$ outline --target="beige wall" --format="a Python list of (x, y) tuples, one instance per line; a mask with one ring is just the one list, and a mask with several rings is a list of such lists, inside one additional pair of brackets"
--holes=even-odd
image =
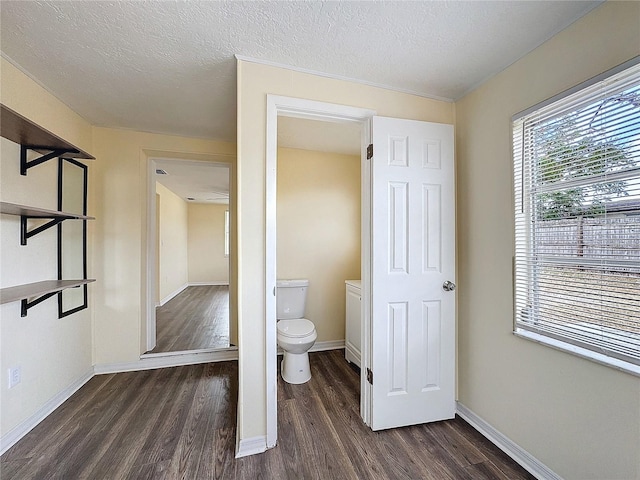
[(511, 261), (514, 250), (513, 222), (512, 165), (510, 154), (510, 118), (514, 114), (631, 58), (640, 54), (640, 3), (607, 2), (455, 104), (457, 120), (458, 216), (458, 301), (459, 401), (565, 479), (640, 479), (640, 378), (516, 337), (512, 333), (512, 284)]
[(306, 278), (310, 281), (305, 316), (314, 322), (318, 335), (317, 342), (345, 339), (345, 279), (360, 279), (360, 214), (360, 157), (285, 148), (279, 148), (277, 162), (277, 262), (276, 271), (277, 277), (287, 279)]
[[(229, 163), (231, 174), (231, 193), (232, 211), (235, 206), (236, 144), (208, 140), (93, 127), (3, 58), (1, 62), (1, 102), (50, 131), (94, 155), (98, 159), (89, 163), (89, 214), (97, 218), (89, 224), (89, 276), (98, 280), (89, 286), (89, 309), (59, 320), (55, 298), (48, 300), (30, 310), (28, 317), (21, 319), (18, 302), (1, 305), (0, 310), (0, 397), (0, 435), (4, 436), (12, 429), (26, 420), (68, 387), (91, 374), (95, 365), (137, 362), (145, 347), (147, 252), (147, 192), (150, 187), (147, 177), (148, 157), (157, 156)], [(55, 228), (30, 239), (27, 247), (18, 246), (18, 219), (2, 215), (0, 280), (2, 287), (56, 277), (55, 250)], [(19, 146), (2, 139), (0, 182), (2, 200), (56, 209), (56, 162), (48, 162), (30, 170), (27, 178), (18, 175)], [(236, 224), (232, 213), (231, 237), (230, 334), (233, 343), (237, 343), (236, 300)], [(18, 365), (22, 367), (22, 383), (7, 391), (7, 369)]]
[(228, 204), (200, 204), (188, 203), (188, 278), (189, 284), (216, 284), (223, 285), (229, 283), (229, 260), (224, 251), (225, 241), (225, 212), (230, 209)]
[[(27, 317), (20, 317), (20, 301), (0, 305), (0, 434), (3, 438), (14, 428), (27, 420), (59, 393), (92, 373), (91, 310), (86, 309), (59, 320), (57, 313), (57, 297), (52, 297), (29, 310)], [(2, 58), (0, 68), (0, 102), (66, 140), (87, 151), (92, 152), (92, 130), (88, 123)], [(0, 285), (4, 287), (57, 278), (57, 252), (56, 227), (30, 238), (26, 247), (19, 244), (19, 217), (2, 215), (0, 226)], [(0, 199), (4, 201), (57, 210), (57, 161), (53, 160), (30, 169), (26, 177), (19, 174), (20, 146), (3, 138), (0, 142)], [(22, 372), (22, 383), (8, 390), (8, 369), (20, 365)], [(90, 305), (92, 301), (95, 284), (88, 286)], [(86, 162), (91, 169), (94, 162)]]
[[(230, 163), (231, 169), (231, 185), (235, 179), (235, 144), (216, 141), (105, 128), (94, 128), (94, 154), (97, 158), (90, 186), (90, 210), (97, 217), (93, 259), (95, 276), (101, 280), (95, 291), (94, 361), (97, 365), (138, 361), (140, 354), (146, 350), (145, 334), (147, 275), (147, 219), (148, 163), (150, 157), (179, 158)], [(236, 332), (235, 290), (232, 283), (230, 294), (230, 333), (233, 339)], [(234, 270), (236, 264), (232, 262), (232, 279)], [(235, 241), (234, 223), (232, 242)], [(232, 189), (232, 202), (235, 193)]]
[(92, 154), (92, 127), (88, 122), (10, 63), (2, 56), (0, 62), (1, 87), (0, 92), (1, 103), (5, 105), (46, 129), (86, 151)]
[(165, 303), (188, 285), (188, 203), (161, 184), (156, 181), (156, 192), (159, 197), (159, 205), (155, 205), (159, 210), (159, 219), (160, 223), (157, 229), (159, 236), (159, 273), (158, 278), (160, 303)]
[(238, 207), (239, 269), (238, 273), (239, 371), (239, 439), (246, 439), (266, 434), (265, 359), (265, 299), (266, 289), (264, 281), (265, 263), (265, 167), (266, 97), (268, 93), (373, 109), (380, 115), (446, 123), (454, 123), (454, 108), (452, 104), (386, 90), (369, 86), (331, 79), (238, 60)]

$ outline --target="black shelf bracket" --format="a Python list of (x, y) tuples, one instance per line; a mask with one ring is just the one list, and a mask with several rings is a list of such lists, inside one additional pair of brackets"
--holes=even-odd
[(54, 218), (50, 221), (40, 226), (29, 231), (27, 228), (27, 222), (29, 218), (36, 218), (40, 219), (44, 217), (30, 217), (22, 214), (21, 218), (20, 241), (21, 246), (27, 245), (27, 239), (32, 237), (48, 229), (57, 225), (66, 219), (66, 217), (58, 217)]
[[(34, 167), (54, 158), (58, 158), (67, 154), (77, 154), (78, 150), (66, 149), (53, 149), (45, 147), (30, 146), (26, 145), (21, 145), (20, 170), (21, 175), (26, 176), (28, 169)], [(42, 151), (50, 151), (37, 158), (27, 162), (27, 151), (29, 150), (41, 152)]]
[(21, 300), (21, 317), (26, 317), (28, 309), (50, 298), (59, 292), (51, 292), (43, 295), (30, 302), (26, 299)]

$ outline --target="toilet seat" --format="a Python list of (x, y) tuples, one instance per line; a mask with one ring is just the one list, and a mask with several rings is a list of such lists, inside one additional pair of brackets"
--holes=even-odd
[(314, 324), (310, 320), (303, 318), (298, 319), (288, 319), (277, 321), (277, 330), (280, 335), (291, 338), (302, 338), (311, 335), (315, 330)]

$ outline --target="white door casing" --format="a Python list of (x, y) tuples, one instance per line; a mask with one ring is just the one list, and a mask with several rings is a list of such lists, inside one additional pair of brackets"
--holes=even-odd
[[(266, 429), (265, 449), (277, 445), (277, 368), (276, 313), (275, 291), (276, 283), (276, 206), (277, 134), (278, 116), (283, 116), (341, 123), (358, 123), (362, 125), (361, 147), (362, 153), (362, 279), (362, 317), (368, 320), (368, 307), (370, 268), (370, 169), (366, 168), (366, 147), (370, 142), (370, 120), (376, 114), (374, 110), (305, 99), (268, 94), (267, 99), (265, 179), (265, 278), (265, 365)], [(370, 387), (363, 378), (361, 382), (361, 414), (367, 425), (370, 411)], [(363, 369), (369, 364), (365, 353), (369, 348), (369, 322), (365, 320), (362, 326)]]
[(455, 414), (455, 292), (442, 289), (445, 281), (455, 282), (455, 207), (453, 141), (453, 126), (375, 116), (373, 121), (372, 198), (372, 229), (371, 306), (373, 383), (371, 405), (371, 428), (377, 430), (453, 418)]
[[(143, 323), (141, 332), (145, 335), (141, 349), (141, 357), (159, 355), (146, 353), (156, 348), (156, 308), (160, 302), (157, 296), (159, 266), (157, 260), (159, 253), (157, 242), (158, 232), (158, 209), (156, 193), (156, 169), (160, 160), (175, 162), (178, 168), (203, 165), (214, 167), (224, 167), (229, 169), (229, 178), (232, 178), (233, 163), (229, 161), (229, 157), (235, 158), (235, 155), (219, 154), (198, 154), (161, 151), (152, 151), (142, 150), (141, 155), (142, 161), (146, 163), (146, 192), (147, 199), (146, 222), (146, 253), (144, 275), (146, 288), (142, 292), (146, 312), (142, 314)], [(230, 195), (230, 209), (234, 208), (234, 195)], [(229, 258), (229, 262), (233, 261), (233, 251)], [(233, 189), (236, 187), (231, 183), (229, 187)], [(230, 262), (229, 270), (233, 269)]]

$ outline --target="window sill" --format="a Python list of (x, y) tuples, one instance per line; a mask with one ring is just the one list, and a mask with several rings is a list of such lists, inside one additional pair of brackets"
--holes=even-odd
[(575, 355), (611, 368), (613, 368), (640, 377), (640, 366), (627, 362), (613, 358), (576, 346), (523, 329), (517, 329), (512, 333), (519, 337), (542, 344), (555, 349)]

